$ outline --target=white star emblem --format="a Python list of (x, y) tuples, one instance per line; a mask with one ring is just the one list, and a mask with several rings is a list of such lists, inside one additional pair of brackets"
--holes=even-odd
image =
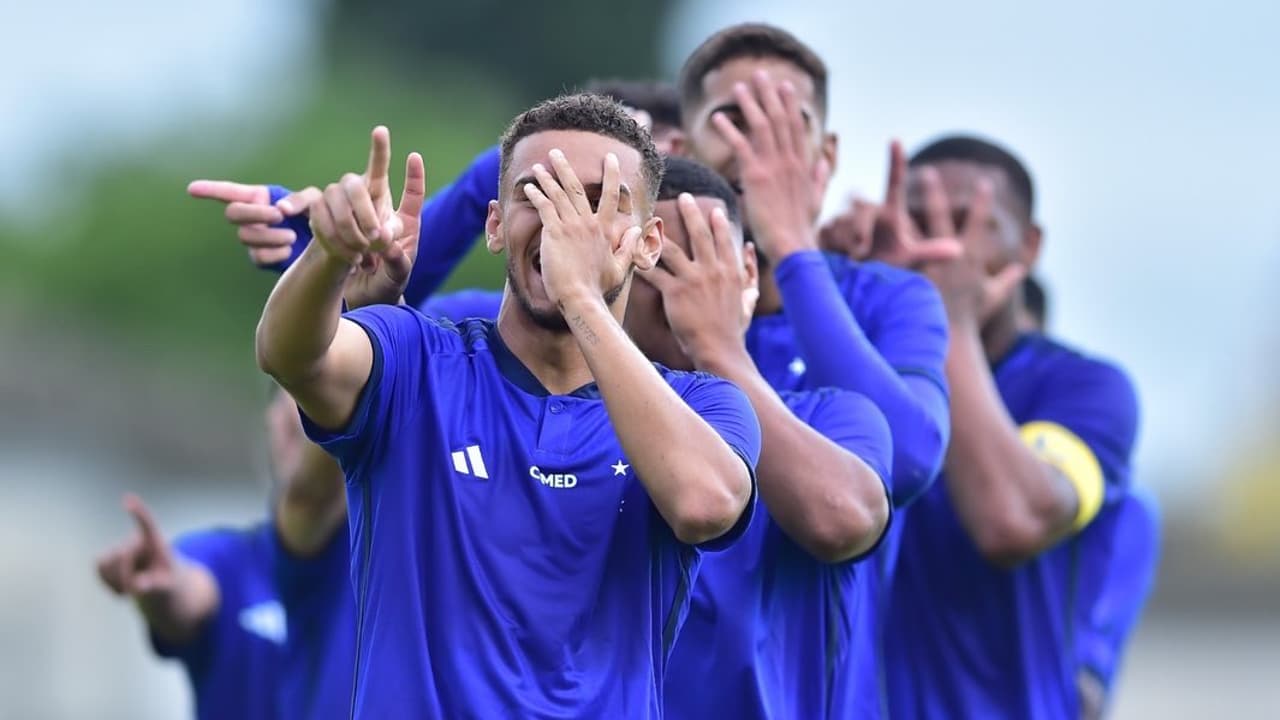
[(796, 357), (789, 363), (788, 368), (791, 373), (796, 376), (803, 375), (806, 370), (806, 365), (803, 359), (799, 357)]
[(630, 466), (624, 463), (619, 459), (615, 464), (611, 466), (614, 471), (614, 476), (624, 476)]

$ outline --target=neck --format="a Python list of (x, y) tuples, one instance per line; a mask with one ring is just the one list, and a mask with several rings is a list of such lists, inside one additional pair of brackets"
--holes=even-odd
[(762, 268), (758, 280), (759, 296), (754, 314), (758, 316), (776, 314), (782, 310), (782, 300), (780, 291), (773, 276), (772, 268)]
[(1014, 302), (1007, 305), (996, 312), (983, 326), (981, 330), (981, 337), (985, 354), (989, 362), (996, 362), (1004, 356), (1016, 341), (1019, 335), (1023, 332), (1019, 324), (1020, 308), (1018, 303)]
[(593, 376), (574, 335), (567, 330), (561, 331), (550, 330), (537, 324), (515, 299), (508, 283), (497, 319), (497, 331), (510, 352), (526, 367), (548, 392), (555, 394), (566, 394), (593, 381)]

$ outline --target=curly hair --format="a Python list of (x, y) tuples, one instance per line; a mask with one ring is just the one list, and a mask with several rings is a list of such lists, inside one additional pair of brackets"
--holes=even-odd
[(650, 207), (656, 201), (664, 170), (664, 163), (648, 132), (633, 120), (622, 105), (608, 97), (596, 94), (582, 93), (565, 95), (541, 102), (517, 116), (503, 134), (500, 143), (501, 150), (500, 177), (506, 178), (514, 146), (521, 140), (536, 133), (559, 130), (572, 130), (592, 133), (617, 140), (636, 150), (642, 158), (642, 171)]

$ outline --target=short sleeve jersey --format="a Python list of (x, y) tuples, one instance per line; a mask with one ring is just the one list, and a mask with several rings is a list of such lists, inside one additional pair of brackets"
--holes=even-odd
[[(861, 718), (878, 708), (874, 620), (871, 575), (874, 566), (854, 560), (833, 564), (820, 562), (789, 538), (772, 519), (763, 503), (743, 540), (729, 550), (706, 557), (695, 587), (691, 612), (673, 653), (667, 679), (666, 715), (672, 720), (724, 717), (743, 720), (779, 718)], [(815, 392), (783, 393), (783, 400), (798, 418), (869, 465), (882, 479), (888, 477), (893, 452), (888, 426), (878, 408), (863, 396), (847, 391), (829, 389)]]
[[(460, 718), (659, 717), (667, 658), (686, 613), (701, 550), (679, 542), (652, 505), (617, 437), (597, 388), (591, 384), (566, 395), (550, 395), (505, 346), (493, 323), (477, 320), (441, 325), (408, 307), (376, 306), (347, 315), (369, 334), (375, 355), (371, 375), (348, 425), (330, 433), (303, 419), (309, 435), (338, 458), (347, 476), (357, 609), (355, 717), (423, 716)], [(729, 383), (706, 375), (660, 370), (669, 385), (753, 468), (759, 452), (759, 425), (744, 394)], [(750, 510), (713, 546), (726, 547), (749, 526)]]

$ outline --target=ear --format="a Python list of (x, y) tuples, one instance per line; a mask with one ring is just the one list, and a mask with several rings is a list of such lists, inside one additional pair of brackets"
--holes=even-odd
[(837, 169), (837, 161), (839, 141), (838, 134), (834, 132), (825, 132), (822, 139), (820, 152), (822, 156), (827, 162), (830, 169), (830, 176), (834, 176)]
[(485, 224), (486, 246), (490, 253), (497, 255), (504, 251), (505, 245), (501, 229), (501, 208), (498, 200), (490, 200)]
[(637, 270), (644, 271), (651, 270), (656, 264), (661, 254), (664, 236), (664, 231), (661, 218), (655, 215), (648, 220), (643, 227), (642, 234), (632, 258), (632, 263)]
[(1031, 223), (1024, 233), (1019, 251), (1019, 260), (1025, 268), (1029, 269), (1035, 266), (1042, 248), (1043, 232), (1039, 224)]
[(745, 279), (742, 297), (742, 307), (744, 315), (748, 320), (753, 317), (760, 294), (759, 287), (759, 270), (757, 256), (754, 246), (749, 244), (743, 247), (743, 262)]
[(666, 140), (667, 148), (667, 155), (681, 157), (686, 156), (686, 135), (682, 129), (671, 129)]

